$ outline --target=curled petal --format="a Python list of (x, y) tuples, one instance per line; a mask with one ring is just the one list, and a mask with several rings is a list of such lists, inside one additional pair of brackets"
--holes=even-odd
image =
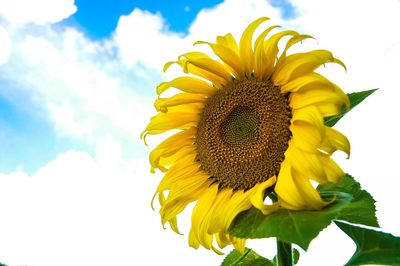
[(344, 66), (342, 62), (337, 59), (333, 57), (332, 53), (326, 50), (315, 50), (310, 52), (302, 53), (297, 53), (286, 57), (282, 66), (278, 66), (272, 77), (273, 82), (277, 85), (283, 85), (288, 82), (303, 75), (307, 74), (312, 72), (325, 63), (332, 62), (340, 64)]

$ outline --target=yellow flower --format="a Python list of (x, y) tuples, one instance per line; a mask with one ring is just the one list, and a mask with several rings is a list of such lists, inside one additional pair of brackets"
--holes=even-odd
[[(329, 203), (322, 200), (311, 181), (321, 184), (328, 182), (337, 182), (344, 174), (342, 170), (330, 157), (337, 149), (350, 154), (350, 145), (346, 137), (336, 130), (324, 125), (324, 117), (338, 114), (344, 106), (349, 107), (348, 97), (339, 87), (314, 70), (329, 61), (345, 66), (327, 50), (315, 50), (303, 53), (287, 54), (288, 49), (293, 45), (312, 36), (299, 34), (294, 31), (286, 30), (271, 35), (271, 31), (278, 26), (272, 26), (263, 31), (253, 43), (253, 34), (257, 27), (269, 18), (260, 18), (251, 23), (245, 30), (238, 44), (231, 34), (216, 37), (216, 43), (200, 42), (195, 44), (208, 44), (219, 59), (214, 59), (201, 52), (191, 52), (180, 55), (177, 61), (166, 63), (164, 71), (172, 64), (178, 64), (187, 75), (160, 84), (157, 88), (158, 99), (154, 102), (158, 113), (152, 119), (140, 137), (144, 138), (149, 134), (159, 134), (171, 130), (179, 130), (156, 147), (149, 156), (152, 170), (159, 169), (165, 174), (156, 191), (161, 207), (160, 212), (163, 225), (168, 222), (173, 230), (178, 232), (177, 216), (190, 202), (196, 202), (192, 215), (192, 225), (189, 235), (189, 245), (195, 248), (201, 246), (219, 252), (215, 246), (215, 241), (221, 249), (231, 243), (240, 251), (244, 250), (245, 240), (228, 235), (227, 230), (237, 215), (253, 206), (267, 215), (281, 207), (294, 210), (319, 210)], [(278, 200), (272, 204), (263, 203), (267, 190), (276, 193)], [(172, 87), (182, 91), (171, 97), (160, 97)], [(282, 52), (278, 54), (278, 42), (285, 36), (289, 37)]]

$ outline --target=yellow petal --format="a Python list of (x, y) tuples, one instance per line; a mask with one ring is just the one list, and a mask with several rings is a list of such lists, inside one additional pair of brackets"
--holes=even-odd
[(293, 180), (297, 188), (302, 195), (303, 197), (303, 201), (307, 207), (305, 208), (307, 209), (314, 210), (318, 210), (322, 208), (328, 204), (328, 202), (324, 202), (321, 198), (317, 190), (314, 188), (309, 180), (303, 173), (296, 171), (296, 169), (292, 168), (292, 172)]
[(277, 193), (280, 205), (285, 208), (295, 210), (316, 210), (321, 209), (325, 205), (318, 193), (313, 187), (307, 178), (306, 178), (297, 171), (291, 168), (287, 162), (282, 162), (281, 168), (275, 188), (275, 192)]
[(290, 130), (292, 133), (292, 143), (297, 147), (305, 151), (311, 152), (315, 152), (320, 146), (325, 133), (326, 132), (321, 132), (315, 127), (311, 124), (303, 121), (298, 121), (290, 125)]
[(260, 210), (265, 215), (267, 215), (277, 210), (278, 209), (278, 205), (276, 204), (268, 205), (264, 203), (264, 200), (265, 190), (270, 187), (274, 185), (276, 181), (276, 177), (274, 176), (262, 183), (258, 184), (253, 188), (251, 188), (255, 190), (254, 196), (253, 194), (250, 199), (253, 206)]
[(177, 199), (181, 197), (193, 197), (198, 198), (201, 194), (199, 192), (200, 188), (208, 188), (209, 183), (210, 185), (209, 175), (201, 170), (198, 171), (186, 176), (184, 175), (179, 178), (175, 183), (171, 185), (167, 200), (173, 200)]
[[(290, 95), (290, 105), (293, 109), (297, 109), (302, 108), (308, 106), (326, 107), (328, 105), (333, 105), (330, 110), (341, 110), (344, 106), (349, 104), (348, 95), (344, 94), (342, 90), (334, 84), (330, 84), (326, 83), (322, 84), (320, 83), (318, 87), (317, 86), (313, 87), (304, 88), (301, 90)], [(326, 110), (324, 114), (325, 117)]]
[(316, 128), (315, 129), (319, 131), (321, 136), (323, 137), (325, 133), (325, 129), (323, 117), (322, 116), (317, 108), (313, 106), (309, 106), (307, 107), (295, 110), (292, 110), (292, 124), (296, 124), (303, 125), (305, 122), (311, 125)]
[(204, 230), (204, 223), (206, 223), (207, 216), (212, 205), (217, 195), (218, 191), (218, 185), (212, 185), (204, 192), (197, 202), (193, 210), (192, 215), (192, 225), (191, 230), (193, 230), (194, 236), (199, 243), (206, 248), (210, 249), (212, 245), (213, 236), (207, 233), (207, 230)]
[(254, 70), (256, 77), (258, 77), (262, 79), (266, 78), (267, 65), (272, 63), (271, 62), (271, 61), (275, 62), (275, 57), (273, 58), (268, 57), (266, 51), (265, 53), (264, 44), (264, 40), (266, 36), (269, 32), (275, 28), (280, 27), (275, 25), (268, 28), (262, 32), (256, 40), (255, 42), (255, 46), (254, 59), (255, 59), (254, 66)]
[(300, 34), (296, 34), (288, 40), (286, 44), (286, 46), (279, 58), (276, 65), (277, 68), (280, 68), (284, 62), (286, 58), (286, 56), (287, 50), (295, 44), (302, 41), (306, 39), (313, 38), (313, 37), (309, 35)]
[(278, 194), (279, 203), (283, 208), (299, 210), (305, 208), (302, 196), (298, 190), (293, 180), (291, 172), (291, 167), (288, 162), (284, 161), (281, 165), (275, 188), (275, 192)]
[(198, 124), (199, 118), (199, 114), (187, 113), (180, 112), (172, 113), (160, 113), (152, 117), (150, 122), (146, 128), (141, 134), (141, 138), (145, 138), (149, 134), (158, 134), (174, 129), (187, 129), (194, 126)]
[(173, 135), (162, 142), (150, 153), (149, 158), (150, 163), (153, 168), (157, 168), (159, 166), (159, 162), (161, 157), (168, 157), (174, 154), (184, 147), (193, 145), (193, 139), (195, 136), (196, 128), (190, 128), (180, 132)]
[(344, 152), (348, 155), (348, 159), (350, 156), (350, 143), (347, 138), (347, 137), (338, 131), (330, 127), (325, 127), (326, 136), (324, 139), (323, 143), (321, 143), (320, 148), (326, 152), (330, 155), (337, 150), (340, 150)]
[(180, 189), (181, 193), (175, 191), (174, 189), (169, 192), (175, 192), (175, 195), (168, 195), (164, 205), (160, 210), (160, 214), (162, 218), (162, 223), (164, 224), (168, 221), (173, 219), (181, 212), (185, 209), (188, 204), (198, 199), (201, 195), (208, 187), (209, 182), (206, 184), (207, 179), (204, 179), (204, 175), (202, 176), (197, 176), (197, 178), (192, 178), (191, 182), (187, 182), (184, 184), (182, 184)]
[(177, 223), (177, 219), (176, 217), (172, 219), (171, 219), (168, 221), (172, 230), (176, 233), (182, 235), (179, 230)]
[(230, 193), (233, 195), (229, 198), (225, 198), (225, 201), (223, 205), (221, 205), (219, 209), (215, 211), (215, 218), (210, 226), (210, 232), (216, 233), (221, 230), (224, 231), (228, 230), (229, 227), (235, 217), (241, 212), (250, 208), (251, 206), (250, 197), (252, 193), (251, 191), (243, 192), (242, 190), (236, 191), (232, 194), (232, 190), (230, 188)]
[(244, 72), (243, 67), (238, 54), (233, 50), (223, 45), (210, 43), (208, 42), (199, 41), (194, 44), (207, 44), (211, 47), (213, 51), (224, 63), (228, 65), (231, 70), (236, 78), (242, 78)]
[(329, 62), (333, 62), (338, 63), (339, 61), (333, 57), (332, 53), (326, 50), (314, 50), (309, 52), (303, 53), (297, 53), (286, 57), (282, 67), (276, 69), (272, 77), (274, 84), (278, 85), (282, 85), (292, 80), (308, 73), (312, 72), (320, 66), (324, 64)]
[(243, 62), (244, 66), (245, 73), (246, 73), (249, 78), (253, 70), (254, 58), (252, 46), (252, 39), (254, 32), (259, 25), (270, 18), (265, 17), (262, 17), (252, 22), (244, 31), (240, 40), (239, 50), (241, 61)]
[(197, 103), (204, 103), (205, 101), (205, 97), (201, 95), (189, 93), (180, 93), (168, 98), (159, 98), (155, 101), (154, 105), (157, 111), (166, 112), (167, 112), (169, 107), (174, 107), (174, 106), (190, 104)]
[(217, 36), (216, 41), (216, 43), (224, 46), (231, 49), (233, 51), (238, 55), (239, 55), (239, 50), (238, 45), (236, 41), (231, 33), (229, 33), (224, 36)]
[(321, 162), (321, 154), (316, 151), (314, 153), (305, 151), (297, 148), (292, 144), (295, 143), (291, 140), (289, 143), (289, 148), (285, 154), (285, 158), (287, 162), (291, 164), (291, 168), (293, 168), (307, 176), (317, 182), (323, 184), (327, 182), (327, 178), (325, 170)]
[[(174, 64), (178, 64), (182, 69), (184, 73), (189, 73), (194, 75), (205, 79), (209, 81), (214, 85), (219, 88), (220, 88), (226, 84), (226, 83), (225, 79), (221, 78), (221, 77), (201, 68), (198, 67), (192, 64), (190, 64), (188, 59), (182, 55), (182, 56), (179, 57), (178, 61), (169, 62), (165, 65), (164, 69), (166, 70), (170, 65)], [(198, 52), (192, 52), (190, 56), (193, 57), (198, 57), (205, 54)]]
[[(202, 52), (189, 52), (179, 56), (180, 60), (186, 60), (186, 63), (184, 65), (184, 69), (187, 65), (187, 63), (190, 63), (196, 66), (202, 70), (212, 74), (220, 77), (221, 78), (226, 78), (227, 81), (231, 81), (231, 77), (227, 71), (227, 69), (219, 62), (212, 58), (208, 55)], [(194, 63), (199, 60), (204, 62), (205, 63), (200, 63), (199, 62), (200, 66), (198, 66)], [(207, 62), (211, 64), (211, 66), (205, 66)], [(187, 72), (185, 69), (183, 70)], [(211, 68), (214, 67), (213, 69)]]
[(231, 240), (233, 245), (236, 250), (242, 254), (244, 254), (245, 250), (246, 239), (237, 238), (233, 236)]
[(344, 176), (345, 174), (342, 169), (338, 166), (334, 160), (332, 160), (329, 156), (325, 156), (321, 158), (321, 162), (326, 172), (327, 177), (328, 181), (334, 183), (338, 182), (340, 178)]
[(227, 235), (223, 232), (219, 232), (219, 233), (214, 236), (216, 236), (216, 240), (218, 245), (221, 249), (225, 247), (230, 244), (231, 244), (231, 241), (229, 240)]
[(275, 66), (275, 62), (277, 58), (278, 50), (279, 52), (278, 45), (279, 41), (285, 36), (293, 35), (297, 35), (298, 33), (294, 31), (288, 30), (280, 32), (279, 32), (273, 35), (267, 40), (265, 41), (264, 46), (265, 53), (266, 57), (266, 63), (264, 67), (263, 74), (262, 72), (263, 77), (268, 78), (272, 75), (274, 71), (277, 71), (277, 67)]
[(180, 169), (172, 168), (176, 165), (171, 166), (166, 173), (164, 177), (159, 184), (157, 188), (157, 192), (159, 192), (167, 190), (171, 190), (178, 186), (174, 183), (179, 182), (189, 176), (194, 176), (192, 177), (197, 179), (197, 178), (202, 176), (199, 172), (199, 168), (197, 164), (196, 164), (192, 162), (189, 164), (187, 164), (185, 168), (178, 168)]
[(189, 232), (188, 242), (189, 246), (194, 248), (197, 249), (199, 248), (200, 244), (200, 243), (197, 237), (194, 232), (193, 228), (192, 226)]
[(214, 201), (208, 210), (207, 219), (203, 220), (203, 230), (207, 230), (207, 233), (211, 234), (215, 234), (219, 232), (224, 231), (228, 229), (225, 225), (223, 221), (227, 215), (227, 211), (226, 206), (232, 201), (231, 197), (234, 197), (232, 189), (225, 189), (227, 188), (219, 190), (216, 197)]
[(287, 83), (283, 85), (282, 84), (281, 91), (282, 93), (291, 92), (297, 92), (301, 90), (306, 90), (312, 88), (321, 88), (329, 90), (333, 90), (333, 83), (331, 83), (328, 79), (321, 75), (317, 73), (313, 72), (306, 74), (294, 79)]
[(159, 95), (168, 89), (172, 87), (176, 88), (180, 90), (188, 93), (192, 93), (206, 95), (211, 95), (215, 92), (215, 88), (212, 87), (211, 84), (199, 79), (192, 77), (179, 77), (172, 80), (173, 81), (165, 82), (161, 83), (157, 88), (157, 94)]
[(200, 58), (188, 56), (190, 55), (189, 54), (185, 54), (182, 56), (185, 56), (188, 60), (187, 59), (187, 64), (191, 64), (203, 70), (213, 74), (219, 77), (224, 81), (223, 83), (224, 85), (232, 81), (232, 77), (225, 67), (220, 63), (210, 58), (204, 57), (198, 57)]

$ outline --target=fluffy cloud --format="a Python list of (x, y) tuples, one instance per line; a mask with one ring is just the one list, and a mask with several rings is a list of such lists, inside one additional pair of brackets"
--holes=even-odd
[(165, 24), (161, 14), (153, 14), (139, 9), (135, 9), (129, 15), (120, 17), (114, 36), (114, 39), (118, 49), (122, 62), (128, 66), (133, 66), (136, 64), (141, 64), (159, 70), (166, 61), (171, 59), (171, 55), (175, 54), (185, 46), (185, 42), (181, 41), (185, 39), (179, 34), (169, 31)]
[[(134, 265), (139, 264), (158, 265), (170, 261), (175, 261), (177, 265), (182, 265), (199, 254), (204, 254), (197, 260), (200, 265), (212, 265), (210, 257), (205, 255), (205, 251), (197, 252), (186, 247), (186, 238), (162, 229), (158, 215), (150, 207), (150, 200), (157, 182), (155, 178), (145, 178), (149, 170), (142, 166), (148, 163), (142, 159), (122, 161), (119, 143), (110, 138), (102, 142), (102, 146), (94, 157), (83, 151), (68, 151), (61, 154), (38, 170), (36, 174), (30, 176), (22, 172), (16, 172), (6, 175), (0, 173), (0, 207), (2, 215), (0, 230), (2, 237), (0, 242), (1, 260), (8, 265), (40, 265), (44, 266), (59, 265)], [(157, 256), (152, 255), (155, 251)]]
[[(37, 104), (49, 115), (54, 124), (55, 128), (60, 134), (80, 139), (90, 143), (105, 133), (110, 132), (123, 134), (127, 136), (139, 136), (145, 118), (144, 114), (151, 108), (151, 104), (144, 98), (139, 96), (147, 86), (145, 77), (141, 77), (143, 81), (136, 76), (136, 81), (131, 78), (135, 76), (114, 59), (112, 45), (106, 41), (101, 43), (91, 41), (74, 29), (68, 28), (61, 31), (56, 31), (51, 28), (47, 28), (39, 35), (28, 32), (20, 33), (15, 39), (15, 54), (10, 63), (2, 70), (2, 76), (6, 79), (19, 85), (16, 89), (36, 100), (31, 108), (38, 108)], [(15, 93), (15, 91), (3, 91), (3, 93)]]
[(0, 26), (0, 42), (2, 45), (1, 49), (0, 50), (0, 66), (5, 63), (7, 62), (11, 52), (11, 41), (8, 32), (4, 27)]
[(11, 23), (17, 25), (21, 25), (29, 23), (34, 23), (39, 25), (43, 25), (47, 23), (53, 23), (58, 22), (68, 17), (76, 12), (77, 8), (74, 3), (74, 0), (38, 0), (34, 1), (16, 0), (9, 1), (5, 0), (0, 0), (0, 17), (3, 17)]
[(192, 24), (189, 29), (191, 40), (201, 40), (214, 41), (215, 36), (220, 35), (224, 35), (229, 32), (233, 34), (238, 40), (245, 27), (256, 18), (266, 16), (272, 19), (273, 23), (278, 24), (282, 22), (282, 15), (280, 9), (277, 8), (270, 5), (268, 1), (258, 0), (250, 0), (245, 2), (238, 0), (227, 0), (215, 7), (201, 10)]

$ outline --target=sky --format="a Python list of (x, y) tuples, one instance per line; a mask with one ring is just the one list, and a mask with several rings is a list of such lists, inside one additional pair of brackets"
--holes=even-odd
[[(399, 167), (400, 131), (397, 121), (399, 113), (398, 62), (400, 58), (400, 0), (375, 1), (261, 0), (231, 0), (163, 1), (127, 0), (105, 1), (83, 0), (0, 0), (0, 164), (0, 262), (10, 265), (137, 265), (144, 262), (148, 265), (219, 265), (224, 258), (204, 249), (195, 250), (187, 246), (187, 235), (190, 225), (190, 211), (184, 212), (181, 219), (183, 237), (161, 227), (158, 211), (150, 209), (150, 200), (162, 175), (150, 174), (147, 155), (161, 138), (149, 138), (149, 147), (144, 146), (138, 136), (156, 110), (152, 108), (157, 84), (181, 74), (177, 69), (162, 73), (163, 63), (173, 60), (180, 54), (198, 48), (191, 45), (198, 40), (213, 41), (216, 36), (231, 32), (237, 39), (250, 21), (262, 16), (269, 16), (273, 24), (314, 36), (315, 40), (307, 41), (292, 50), (327, 49), (347, 64), (347, 72), (335, 65), (328, 65), (318, 70), (333, 80), (347, 92), (379, 88), (377, 92), (341, 120), (335, 127), (348, 136), (352, 147), (351, 159), (346, 160), (344, 154), (333, 154), (347, 173), (351, 173), (377, 200), (377, 214), (383, 231), (400, 235), (400, 219), (397, 214), (400, 173)], [(302, 252), (299, 265), (343, 265), (356, 249), (350, 240), (332, 225), (312, 242), (308, 252)], [(272, 258), (275, 252), (274, 240), (248, 242), (258, 253)]]

